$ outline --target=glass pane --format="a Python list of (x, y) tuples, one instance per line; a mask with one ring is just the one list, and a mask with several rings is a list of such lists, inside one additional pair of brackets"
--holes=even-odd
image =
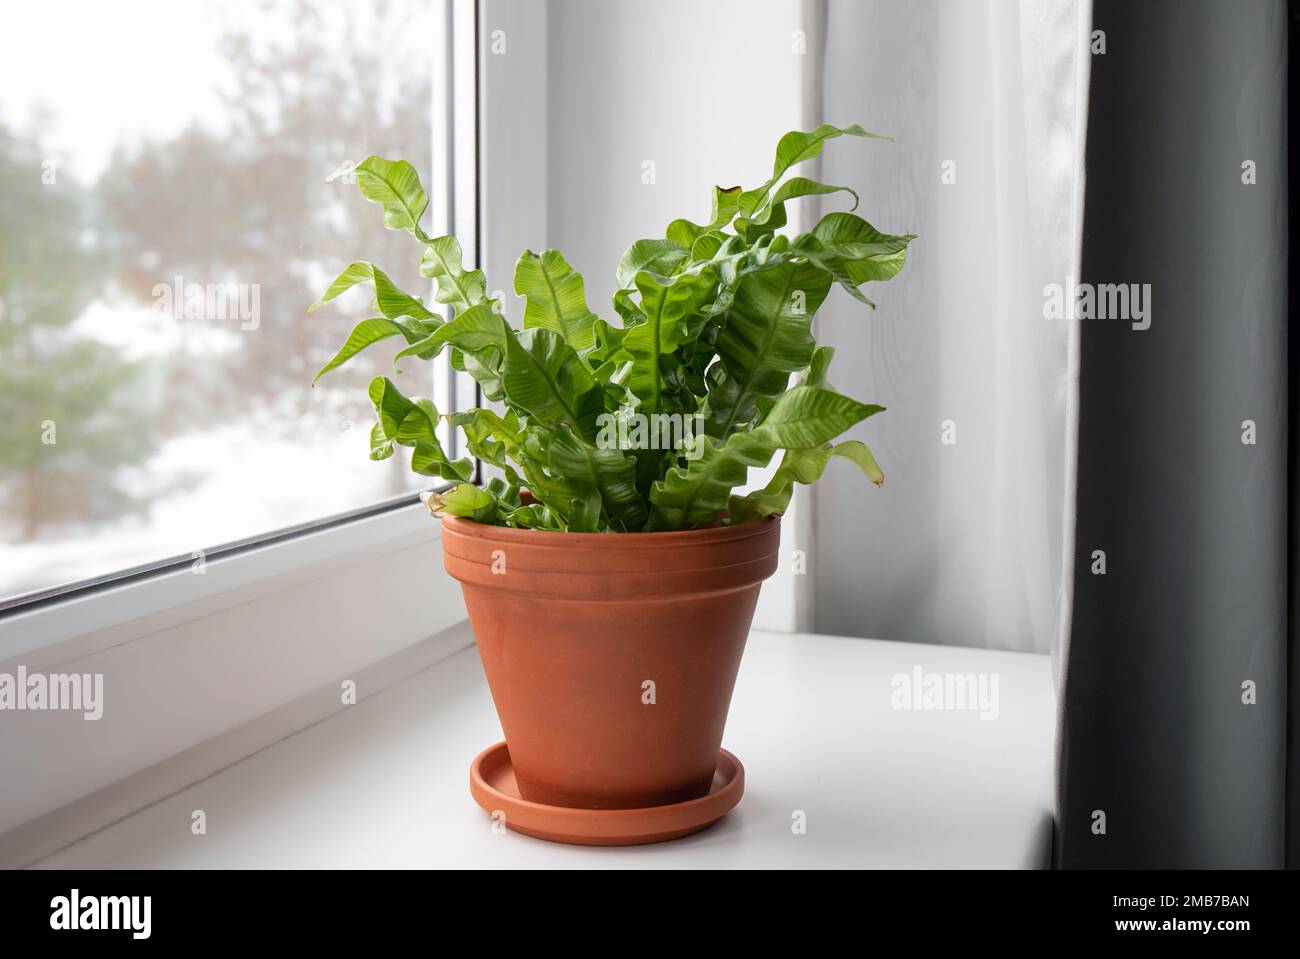
[[(426, 176), (440, 131), (430, 129), (435, 71), (446, 72), (439, 5), (431, 0), (285, 0), (281, 2), (190, 0), (51, 0), (7, 6), (0, 36), (0, 525), (0, 599), (203, 549), (378, 502), (428, 485), (400, 456), (374, 463), (366, 457), (372, 415), (364, 387), (372, 375), (390, 373), (393, 350), (380, 346), (311, 387), (312, 375), (342, 343), (352, 325), (369, 314), (369, 293), (358, 288), (307, 317), (306, 308), (349, 261), (373, 259), (405, 290), (429, 298), (411, 237), (382, 227), (380, 212), (343, 179), (326, 185), (329, 174), (372, 153), (409, 159)], [(408, 394), (431, 395), (427, 364), (414, 363), (398, 381)]]

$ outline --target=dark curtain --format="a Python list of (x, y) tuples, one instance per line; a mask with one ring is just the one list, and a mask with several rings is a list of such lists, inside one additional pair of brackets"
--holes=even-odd
[[(1288, 754), (1288, 373), (1287, 4), (1282, 0), (1096, 0), (1093, 28), (1104, 32), (1105, 52), (1093, 54), (1088, 129), (1082, 285), (1150, 284), (1150, 328), (1140, 331), (1123, 318), (1082, 318), (1073, 619), (1063, 659), (1055, 863), (1061, 867), (1281, 867), (1286, 861)], [(1291, 753), (1291, 826), (1297, 828), (1295, 752)], [(1290, 683), (1300, 699), (1293, 652)]]
[[(1294, 505), (1288, 514), (1289, 597), (1288, 656), (1289, 696), (1288, 701), (1286, 862), (1287, 868), (1300, 868), (1300, 588), (1300, 485), (1300, 376), (1291, 371), (1300, 370), (1300, 332), (1289, 338), (1288, 349), (1290, 383), (1288, 412), (1289, 420), (1288, 481), (1289, 502)], [(1290, 0), (1288, 7), (1288, 61), (1287, 110), (1289, 143), (1295, 143), (1300, 127), (1300, 45), (1300, 0)], [(1291, 329), (1300, 330), (1297, 317), (1300, 312), (1300, 268), (1297, 263), (1300, 247), (1300, 189), (1289, 191), (1288, 249), (1289, 291), (1288, 313)], [(1289, 184), (1296, 184), (1300, 175), (1300, 150), (1288, 147)]]

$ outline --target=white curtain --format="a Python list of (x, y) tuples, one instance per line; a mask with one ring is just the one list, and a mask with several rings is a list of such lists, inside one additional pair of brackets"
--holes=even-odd
[(880, 230), (917, 233), (906, 270), (892, 282), (867, 288), (880, 307), (873, 315), (845, 298), (834, 298), (819, 316), (819, 339), (838, 347), (831, 380), (843, 391), (889, 408), (854, 432), (872, 446), (888, 477), (883, 491), (867, 488), (849, 470), (831, 470), (810, 496), (814, 542), (812, 621), (818, 632), (1046, 652), (1068, 618), (1077, 338), (1068, 321), (1044, 319), (1044, 287), (1077, 275), (1081, 230), (1082, 168), (1091, 12), (1089, 0), (865, 0), (832, 0), (812, 7), (825, 17), (821, 107), (828, 122), (857, 123), (895, 138), (893, 143), (834, 144), (822, 161), (821, 180), (864, 186), (864, 213)]

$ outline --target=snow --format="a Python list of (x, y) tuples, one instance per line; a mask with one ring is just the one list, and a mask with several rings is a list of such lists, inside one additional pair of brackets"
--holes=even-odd
[(195, 464), (205, 464), (200, 483), (154, 501), (146, 514), (114, 523), (61, 528), (58, 539), (0, 546), (0, 597), (9, 597), (173, 557), (189, 557), (227, 543), (325, 517), (429, 486), (430, 480), (406, 470), (397, 487), (393, 476), (399, 465), (392, 461), (376, 462), (367, 459), (370, 422), (350, 423), (337, 430), (304, 430), (302, 436), (269, 437), (250, 422), (181, 436), (165, 445), (141, 470), (155, 481), (194, 475)]

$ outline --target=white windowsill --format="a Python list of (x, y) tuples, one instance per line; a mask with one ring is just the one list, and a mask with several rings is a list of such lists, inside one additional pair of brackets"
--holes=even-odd
[(438, 528), (423, 505), (414, 503), (321, 529), (307, 528), (297, 535), (250, 549), (234, 556), (208, 559), (200, 566), (193, 565), (93, 591), (73, 591), (56, 603), (32, 609), (20, 608), (0, 618), (0, 662), (21, 660), (33, 669), (64, 662), (137, 638), (145, 632), (206, 616), (213, 610), (258, 598), (310, 579), (437, 538)]
[[(5, 783), (0, 792), (0, 867), (26, 863), (113, 820), (100, 817), (105, 807), (94, 797), (165, 762), (310, 696), (341, 707), (341, 681), (357, 681), (376, 664), (436, 654), (445, 647), (435, 638), (465, 619), (460, 587), (442, 568), (439, 525), (419, 503), (209, 561), (202, 576), (185, 571), (166, 573), (7, 616), (0, 623), (0, 673), (74, 673), (102, 677), (103, 718), (87, 722), (78, 710), (0, 712), (0, 748)], [(75, 824), (73, 832), (46, 828), (52, 821)], [(170, 791), (152, 794), (128, 807), (132, 809)]]
[[(661, 845), (599, 849), (559, 845), (492, 830), (489, 817), (468, 796), (468, 764), (483, 747), (500, 739), (500, 729), (474, 648), (466, 649), (40, 861), (40, 867), (693, 867), (1043, 867), (1048, 858), (1055, 706), (1048, 657), (964, 648), (755, 632), (746, 651), (724, 742), (746, 765), (746, 793), (738, 808), (717, 825), (695, 836)], [(998, 674), (1000, 716), (987, 722), (971, 712), (906, 712), (890, 708), (891, 677), (919, 667), (928, 672)], [(206, 814), (207, 835), (191, 835), (191, 816), (196, 809)], [(791, 832), (794, 811), (806, 814), (807, 834)]]

